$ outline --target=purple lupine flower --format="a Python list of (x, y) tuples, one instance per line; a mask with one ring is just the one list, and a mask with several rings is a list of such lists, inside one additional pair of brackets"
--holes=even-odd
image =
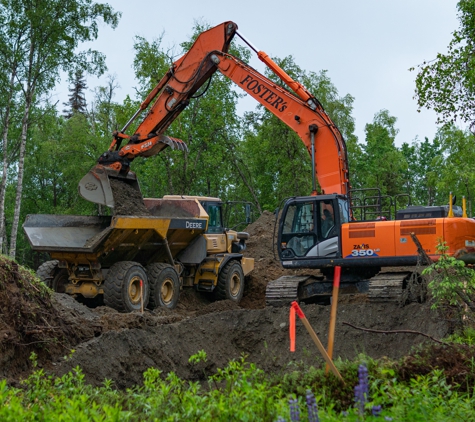
[(300, 422), (300, 409), (298, 405), (298, 400), (296, 399), (290, 399), (289, 402), (291, 422)]
[(316, 400), (311, 390), (307, 390), (306, 395), (306, 399), (308, 414), (308, 421), (311, 422), (319, 422), (318, 411)]
[(372, 415), (378, 417), (376, 416), (380, 416), (382, 410), (382, 406), (380, 405), (376, 405), (372, 407)]
[(354, 387), (355, 399), (356, 404), (358, 407), (360, 415), (364, 414), (365, 405), (369, 395), (368, 376), (368, 371), (365, 364), (361, 364), (358, 369), (358, 375), (359, 383)]

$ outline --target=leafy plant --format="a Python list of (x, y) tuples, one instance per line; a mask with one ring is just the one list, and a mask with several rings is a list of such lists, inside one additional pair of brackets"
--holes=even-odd
[(455, 306), (461, 319), (475, 312), (475, 272), (470, 268), (466, 267), (464, 262), (447, 254), (448, 247), (444, 241), (440, 240), (436, 248), (440, 256), (438, 260), (423, 271), (423, 275), (428, 276), (429, 280), (428, 287), (432, 295), (434, 301), (432, 308), (434, 309), (446, 306)]

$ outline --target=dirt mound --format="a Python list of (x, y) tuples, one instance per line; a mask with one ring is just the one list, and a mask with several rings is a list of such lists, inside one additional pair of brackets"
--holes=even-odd
[(5, 257), (0, 255), (0, 348), (1, 352), (0, 373), (2, 377), (12, 380), (29, 370), (30, 366), (29, 358), (32, 352), (36, 353), (40, 362), (47, 361), (56, 358), (79, 343), (94, 337), (95, 333), (92, 325), (88, 324), (81, 326), (77, 324), (78, 316), (72, 307), (62, 307), (55, 299), (54, 295), (30, 272), (21, 266)]
[[(297, 349), (294, 354), (289, 352), (289, 309), (268, 307), (264, 309), (234, 309), (186, 317), (176, 322), (148, 314), (142, 316), (138, 314), (119, 315), (121, 320), (134, 320), (136, 325), (129, 324), (129, 328), (105, 332), (100, 336), (78, 346), (69, 360), (60, 359), (52, 369), (56, 374), (62, 375), (78, 365), (83, 369), (87, 382), (98, 385), (106, 378), (112, 379), (117, 387), (124, 388), (143, 383), (142, 374), (149, 366), (157, 367), (165, 374), (172, 371), (184, 379), (197, 380), (204, 376), (203, 370), (199, 371), (188, 362), (189, 357), (203, 349), (207, 355), (206, 370), (208, 374), (219, 368), (224, 367), (230, 359), (238, 359), (243, 353), (247, 355), (247, 360), (270, 373), (283, 374), (301, 363), (318, 366), (324, 362), (304, 326), (297, 321)], [(369, 304), (340, 304), (335, 339), (334, 356), (344, 359), (352, 359), (363, 353), (375, 358), (387, 357), (400, 358), (408, 354), (412, 347), (431, 340), (416, 334), (389, 334), (393, 330), (416, 330), (437, 338), (447, 336), (450, 325), (429, 309), (429, 305), (414, 304), (401, 308), (395, 304)], [(330, 307), (312, 304), (302, 306), (304, 313), (324, 345), (327, 344)], [(355, 326), (385, 331), (386, 334), (371, 333), (350, 327), (342, 322), (348, 322)]]

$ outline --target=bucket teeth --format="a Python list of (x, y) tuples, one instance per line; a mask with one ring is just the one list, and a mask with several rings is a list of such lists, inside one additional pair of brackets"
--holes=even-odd
[(167, 137), (169, 136), (162, 135), (160, 139), (160, 141), (175, 150), (179, 150), (183, 151), (188, 152), (188, 148), (185, 142), (177, 138)]

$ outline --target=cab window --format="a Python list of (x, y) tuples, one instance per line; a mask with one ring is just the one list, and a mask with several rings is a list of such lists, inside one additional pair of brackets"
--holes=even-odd
[(221, 205), (215, 204), (205, 203), (207, 204), (202, 204), (207, 212), (209, 216), (208, 228), (207, 233), (223, 233), (223, 229), (221, 211)]
[(282, 235), (282, 248), (285, 249), (291, 250), (295, 256), (304, 256), (317, 244), (317, 238), (316, 234), (314, 209), (313, 202), (306, 202), (293, 204), (288, 207), (283, 226)]

